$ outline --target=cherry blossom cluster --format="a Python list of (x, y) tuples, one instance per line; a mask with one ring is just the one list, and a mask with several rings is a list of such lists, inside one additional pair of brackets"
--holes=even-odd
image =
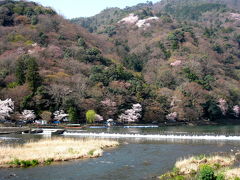
[(236, 117), (239, 117), (240, 113), (240, 106), (239, 105), (235, 105), (233, 108), (234, 113)]
[(29, 121), (29, 120), (33, 120), (37, 117), (36, 116), (33, 110), (24, 110), (22, 113), (22, 117), (21, 115), (22, 119)]
[(139, 104), (133, 104), (132, 109), (129, 109), (124, 112), (124, 113), (119, 116), (120, 123), (121, 122), (127, 122), (129, 123), (138, 122), (142, 115), (141, 114), (142, 110), (142, 106)]
[(219, 98), (218, 104), (219, 102), (218, 106), (220, 109), (223, 115), (226, 115), (228, 109), (228, 105), (226, 100), (222, 98), (220, 100)]
[(181, 60), (177, 60), (169, 65), (171, 65), (171, 66), (175, 67), (181, 65), (182, 61)]
[(168, 114), (166, 117), (167, 120), (171, 121), (175, 121), (177, 118), (177, 112), (173, 112), (173, 113)]
[(100, 122), (104, 120), (102, 116), (98, 114), (95, 115), (95, 120), (96, 122)]
[(133, 14), (132, 12), (131, 14), (128, 14), (130, 15), (126, 17), (119, 21), (118, 23), (130, 24), (134, 24), (140, 28), (146, 28), (151, 26), (150, 21), (157, 20), (160, 18), (156, 17), (151, 17), (144, 19), (140, 19), (140, 21), (138, 16)]
[(11, 99), (8, 99), (4, 100), (0, 100), (0, 120), (5, 120), (10, 117), (10, 112), (11, 114), (14, 110), (14, 103)]
[(56, 111), (52, 114), (54, 115), (54, 120), (60, 121), (63, 120), (63, 119), (68, 117), (70, 115), (67, 114), (62, 110), (58, 111)]
[(112, 101), (111, 100), (107, 98), (108, 99), (106, 99), (100, 102), (103, 103), (101, 104), (111, 107), (115, 107), (117, 105), (116, 102)]

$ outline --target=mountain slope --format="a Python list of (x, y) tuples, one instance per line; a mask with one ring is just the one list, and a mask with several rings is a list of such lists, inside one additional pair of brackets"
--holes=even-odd
[[(95, 65), (109, 66), (113, 63), (106, 57), (114, 57), (115, 61), (119, 58), (110, 50), (114, 47), (111, 42), (107, 42), (104, 38), (90, 34), (83, 28), (72, 24), (55, 13), (52, 9), (44, 7), (35, 3), (22, 1), (1, 1), (0, 8), (1, 15), (0, 18), (0, 82), (0, 99), (12, 98), (15, 103), (15, 109), (20, 112), (25, 109), (29, 109), (34, 110), (39, 115), (46, 111), (54, 111), (60, 109), (67, 111), (72, 108), (81, 116), (84, 121), (85, 111), (92, 108), (91, 104), (95, 104), (95, 89), (99, 89), (99, 87), (92, 85), (89, 77), (91, 74), (91, 68)], [(34, 78), (29, 77), (32, 72)], [(37, 81), (35, 77), (41, 76)]]
[[(240, 32), (239, 25), (240, 21), (239, 6), (239, 1), (229, 0), (231, 1), (205, 0), (198, 1), (188, 0), (164, 0), (147, 8), (140, 8), (129, 12), (122, 20), (117, 19), (104, 28), (110, 27), (115, 30), (111, 35), (107, 31), (103, 31), (115, 45), (118, 53), (122, 58), (121, 62), (127, 68), (137, 72), (143, 76), (144, 80), (151, 88), (155, 100), (147, 103), (149, 114), (159, 111), (157, 115), (163, 117), (169, 113), (169, 119), (176, 114), (178, 120), (187, 121), (191, 121), (203, 118), (214, 119), (232, 117), (238, 113), (236, 110), (239, 105), (240, 96), (239, 55), (239, 36)], [(156, 106), (161, 107), (156, 110)]]
[[(52, 113), (59, 109), (69, 113), (71, 122), (84, 122), (86, 110), (93, 109), (105, 119), (110, 118), (117, 120), (119, 116), (135, 104), (141, 104), (143, 110), (140, 123), (153, 122), (205, 122), (202, 120), (210, 120), (215, 121), (221, 119), (227, 122), (229, 118), (237, 119), (240, 112), (240, 56), (239, 52), (240, 44), (240, 14), (237, 9), (231, 9), (232, 0), (220, 4), (216, 1), (198, 1), (188, 0), (178, 1), (170, 0), (155, 4), (149, 3), (123, 9), (112, 8), (106, 10), (92, 18), (82, 20), (90, 23), (84, 27), (89, 28), (96, 25), (92, 34), (81, 26), (73, 24), (59, 16), (52, 10), (34, 3), (22, 1), (2, 1), (0, 5), (0, 41), (0, 99), (12, 98), (15, 102), (16, 112), (12, 115), (15, 120), (24, 109), (34, 110), (39, 118), (51, 119)], [(192, 9), (195, 9), (197, 16), (192, 15)], [(185, 2), (182, 7), (177, 4)]]
[(107, 25), (118, 22), (121, 19), (128, 14), (132, 12), (138, 11), (140, 9), (152, 8), (153, 6), (152, 2), (148, 2), (146, 3), (141, 3), (135, 6), (129, 7), (123, 8), (125, 9), (115, 8), (108, 8), (102, 11), (98, 14), (92, 17), (82, 18), (77, 18), (71, 19), (71, 22), (78, 24), (82, 26), (87, 29), (88, 29), (89, 32), (93, 32), (104, 33), (101, 31), (104, 31), (110, 34), (111, 36), (111, 33), (114, 33), (112, 29), (109, 26), (108, 29), (105, 29)]

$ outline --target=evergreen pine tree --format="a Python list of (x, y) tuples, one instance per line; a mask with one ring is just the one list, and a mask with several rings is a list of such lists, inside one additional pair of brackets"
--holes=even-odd
[(24, 84), (26, 79), (25, 76), (26, 65), (25, 64), (24, 58), (21, 58), (17, 61), (15, 74), (17, 79), (17, 83), (20, 85), (23, 85)]
[(37, 88), (41, 85), (41, 80), (40, 76), (38, 72), (38, 64), (36, 62), (35, 58), (31, 57), (30, 56), (27, 60), (26, 65), (27, 68), (26, 73), (26, 80), (33, 92), (35, 92)]
[(68, 110), (69, 118), (70, 122), (74, 123), (77, 122), (77, 117), (78, 119), (77, 112), (76, 108), (72, 107), (71, 106)]

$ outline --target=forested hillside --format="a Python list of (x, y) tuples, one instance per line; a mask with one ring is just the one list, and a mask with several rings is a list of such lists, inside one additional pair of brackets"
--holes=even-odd
[(94, 65), (109, 66), (114, 73), (116, 69), (109, 57), (114, 56), (111, 50), (113, 47), (112, 43), (107, 41), (99, 36), (97, 37), (89, 33), (84, 29), (70, 23), (51, 9), (32, 2), (20, 1), (1, 1), (0, 12), (0, 99), (3, 100), (11, 97), (15, 105), (15, 113), (10, 117), (17, 120), (23, 110), (34, 110), (39, 118), (51, 119), (52, 113), (57, 110), (63, 110), (72, 114), (71, 121), (85, 120), (85, 112), (89, 109), (97, 109), (100, 103), (97, 103), (102, 95), (101, 85), (93, 83), (90, 79), (91, 73)]
[[(86, 17), (88, 18), (81, 17), (83, 18), (77, 18), (71, 19), (71, 23), (72, 22), (76, 24), (80, 24), (83, 27), (87, 29), (88, 31), (92, 33), (93, 32), (104, 33), (108, 33), (109, 35), (113, 35), (114, 33), (114, 27), (110, 25), (114, 23), (115, 23), (121, 19), (125, 16), (127, 16), (129, 13), (137, 11), (140, 9), (148, 9), (153, 7), (153, 6), (152, 2), (148, 2), (146, 3), (142, 3), (132, 7), (127, 7), (123, 9), (117, 8), (108, 8), (102, 11), (98, 14), (92, 17)], [(107, 29), (106, 27), (107, 25)]]
[[(1, 1), (0, 16), (0, 99), (12, 98), (16, 105), (14, 116), (26, 109), (35, 111), (39, 118), (49, 116), (57, 110), (63, 110), (69, 114), (72, 122), (85, 122), (85, 114), (87, 110), (93, 109), (105, 119), (111, 118), (117, 121), (123, 112), (137, 104), (142, 105), (142, 114), (135, 120), (141, 123), (152, 122), (171, 122), (175, 121), (192, 122), (214, 121), (219, 120), (238, 119), (240, 112), (240, 56), (239, 52), (240, 44), (240, 25), (239, 0), (230, 0), (226, 1), (208, 0), (164, 0), (155, 4), (149, 2), (124, 9), (114, 8), (106, 9), (94, 17), (76, 19), (69, 21), (56, 14), (53, 10), (31, 2)], [(87, 29), (82, 28), (80, 24)]]
[[(239, 82), (240, 78), (239, 69), (239, 34), (240, 16), (239, 12), (240, 4), (240, 0), (203, 0), (199, 1), (189, 0), (163, 0), (158, 3), (154, 4), (150, 2), (136, 9), (128, 11), (125, 9), (119, 10), (113, 14), (128, 14), (121, 18), (117, 17), (110, 23), (105, 23), (98, 25), (93, 23), (89, 26), (97, 26), (96, 31), (97, 34), (104, 34), (109, 37), (109, 41), (114, 43), (119, 56), (124, 67), (131, 70), (142, 77), (145, 84), (150, 88), (151, 94), (149, 98), (144, 97), (144, 102), (147, 102), (146, 113), (157, 119), (167, 117), (169, 119), (174, 119), (192, 121), (204, 118), (213, 120), (238, 116), (239, 110), (240, 86)], [(101, 18), (105, 11), (89, 19), (95, 18), (96, 19)]]

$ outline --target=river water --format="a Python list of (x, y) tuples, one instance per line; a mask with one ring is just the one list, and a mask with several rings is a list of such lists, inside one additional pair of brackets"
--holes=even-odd
[[(79, 134), (84, 133), (88, 136), (91, 134), (109, 134), (105, 138), (117, 139), (120, 143), (120, 146), (115, 149), (105, 151), (102, 157), (94, 159), (80, 160), (55, 164), (49, 166), (37, 167), (22, 169), (0, 169), (0, 180), (78, 180), (143, 180), (154, 179), (158, 176), (173, 168), (175, 161), (180, 158), (192, 155), (205, 154), (220, 152), (234, 152), (240, 150), (240, 130), (240, 126), (206, 126), (202, 127), (173, 127), (151, 128), (97, 128), (93, 127), (86, 130), (65, 135), (65, 137), (86, 138), (86, 137)], [(29, 140), (44, 138), (44, 136), (36, 135), (14, 135), (9, 136), (0, 136), (0, 140), (2, 140), (6, 143), (14, 144), (15, 143), (22, 143)], [(163, 135), (165, 134), (169, 135), (174, 134), (173, 138), (148, 138), (144, 138), (144, 135)], [(230, 137), (234, 136), (239, 138), (234, 140), (225, 139), (225, 140), (214, 139), (214, 136), (218, 136), (223, 135), (226, 137)], [(197, 138), (188, 139), (174, 138), (184, 135), (192, 137), (200, 136), (209, 137), (211, 138), (195, 139)], [(117, 136), (111, 137), (112, 134), (135, 135), (137, 137), (121, 137)], [(92, 139), (97, 137), (93, 136)], [(97, 138), (102, 138), (101, 136)]]

